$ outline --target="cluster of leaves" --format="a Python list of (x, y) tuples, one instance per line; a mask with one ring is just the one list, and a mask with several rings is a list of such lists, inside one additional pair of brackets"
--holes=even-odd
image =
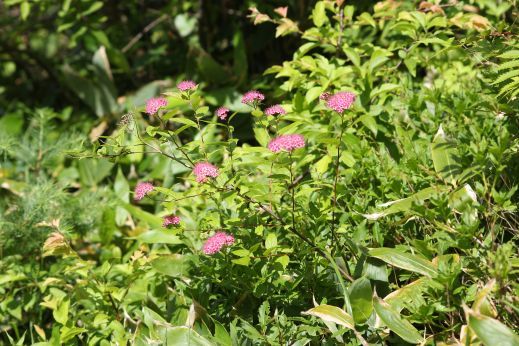
[[(254, 7), (250, 17), (258, 24), (268, 21), (278, 25), (277, 35), (296, 34), (304, 41), (291, 59), (264, 72), (275, 88), (260, 107), (241, 105), (235, 89), (220, 98), (200, 84), (195, 92), (165, 92), (168, 105), (155, 115), (144, 115), (142, 106), (122, 117), (119, 128), (93, 149), (100, 161), (82, 160), (74, 163), (77, 176), (95, 186), (118, 163), (113, 189), (116, 200), (102, 210), (102, 225), (79, 237), (55, 221), (44, 225), (54, 232), (47, 238), (40, 261), (48, 266), (34, 274), (13, 257), (1, 262), (5, 273), (0, 278), (0, 287), (12, 297), (1, 302), (4, 324), (17, 326), (10, 319), (22, 320), (26, 332), (13, 327), (17, 343), (64, 344), (222, 344), (390, 344), (517, 345), (519, 260), (517, 256), (519, 220), (517, 216), (519, 156), (517, 109), (512, 87), (502, 87), (499, 72), (516, 66), (499, 61), (514, 57), (516, 28), (506, 18), (517, 11), (513, 4), (488, 1), (435, 3), (387, 0), (376, 4), (364, 13), (342, 1), (318, 1), (310, 14), (313, 25), (304, 31), (281, 8), (267, 15)], [(320, 95), (340, 91), (354, 92), (358, 97), (352, 108), (342, 115), (327, 108)], [(266, 147), (275, 136), (297, 133), (305, 137), (306, 147), (290, 152), (271, 153)], [(220, 229), (232, 234), (237, 242), (210, 257), (200, 250), (206, 238)], [(205, 160), (219, 167), (219, 176), (204, 183), (194, 181), (193, 164)], [(152, 182), (156, 187), (143, 201), (131, 203), (131, 187), (138, 181)], [(277, 100), (288, 114), (267, 117), (263, 109)], [(164, 228), (161, 217), (176, 214), (183, 220), (177, 228)], [(209, 106), (228, 106), (232, 114), (222, 122)], [(14, 141), (5, 141), (1, 148), (11, 149)]]
[[(0, 2), (0, 57), (2, 64), (0, 71), (0, 106), (7, 107), (14, 98), (30, 105), (51, 107), (57, 110), (73, 104), (76, 116), (81, 113), (106, 117), (119, 113), (171, 85), (170, 76), (185, 73), (199, 76), (217, 90), (243, 84), (250, 74), (260, 73), (271, 64), (282, 60), (292, 50), (289, 40), (275, 42), (267, 39), (273, 31), (272, 27), (257, 28), (247, 22), (246, 11), (253, 1), (228, 0), (224, 7), (210, 1), (174, 0), (109, 2), (96, 0), (73, 1), (41, 0), (8, 0)], [(306, 15), (307, 1), (291, 0), (289, 5), (301, 7), (298, 16)], [(265, 10), (276, 7), (276, 0), (261, 6)], [(256, 59), (256, 64), (248, 64), (249, 59)]]

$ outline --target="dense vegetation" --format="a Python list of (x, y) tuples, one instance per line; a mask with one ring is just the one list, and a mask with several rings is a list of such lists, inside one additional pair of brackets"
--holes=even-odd
[(519, 49), (516, 1), (486, 0), (446, 1), (222, 1), (52, 1), (6, 0), (0, 3), (0, 300), (0, 344), (75, 345), (336, 345), (403, 345), (519, 345), (519, 215), (516, 210), (519, 200)]

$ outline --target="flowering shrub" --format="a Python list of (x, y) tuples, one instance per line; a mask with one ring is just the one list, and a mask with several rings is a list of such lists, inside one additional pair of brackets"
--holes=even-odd
[[(311, 15), (313, 25), (302, 33), (285, 8), (276, 9), (276, 18), (252, 9), (254, 23), (272, 21), (279, 35), (299, 33), (304, 41), (291, 60), (266, 70), (267, 78), (276, 88), (217, 97), (203, 80), (185, 81), (125, 114), (118, 129), (95, 147), (95, 154), (120, 164), (113, 187), (120, 199), (115, 216), (118, 225), (99, 229), (99, 239), (111, 238), (98, 249), (104, 256), (100, 266), (72, 246), (59, 224), (44, 245), (44, 257), (62, 258), (56, 265), (64, 273), (59, 280), (48, 280), (40, 286), (45, 295), (41, 305), (53, 313), (52, 342), (73, 342), (132, 344), (291, 344), (463, 344), (518, 343), (513, 330), (517, 315), (513, 307), (517, 299), (517, 229), (516, 206), (518, 142), (511, 134), (518, 126), (501, 113), (516, 112), (500, 100), (485, 79), (482, 65), (465, 51), (465, 40), (476, 39), (491, 26), (471, 12), (395, 1), (379, 2), (371, 12), (358, 13), (343, 1), (318, 1)], [(246, 135), (235, 130), (235, 124), (246, 124)]]

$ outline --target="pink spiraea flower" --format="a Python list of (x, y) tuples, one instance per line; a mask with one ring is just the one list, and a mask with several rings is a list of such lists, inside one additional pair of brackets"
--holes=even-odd
[(211, 164), (207, 162), (200, 162), (194, 165), (193, 172), (196, 177), (196, 181), (200, 183), (204, 183), (205, 182), (210, 178), (214, 178), (218, 177), (219, 173), (219, 172), (218, 168)]
[(140, 182), (136, 185), (134, 193), (134, 199), (135, 201), (139, 201), (143, 199), (148, 193), (154, 190), (154, 186), (151, 183), (147, 182)]
[(283, 115), (286, 114), (286, 110), (280, 105), (274, 105), (270, 107), (269, 107), (266, 109), (265, 109), (264, 113), (269, 116), (279, 115)]
[(326, 101), (326, 106), (331, 109), (341, 114), (346, 110), (350, 108), (355, 101), (356, 97), (355, 93), (349, 92), (339, 92), (329, 97)]
[(215, 113), (221, 120), (225, 120), (227, 117), (230, 110), (227, 108), (222, 106), (217, 109)]
[(268, 145), (268, 149), (274, 153), (281, 151), (292, 151), (299, 148), (303, 148), (305, 145), (304, 137), (298, 134), (292, 134), (288, 135), (283, 135), (276, 138), (270, 141)]
[(214, 254), (218, 252), (225, 246), (230, 246), (235, 243), (235, 238), (231, 235), (227, 233), (223, 232), (217, 232), (216, 234), (208, 238), (204, 244), (202, 250), (206, 255), (210, 255)]
[(167, 101), (164, 97), (156, 97), (154, 98), (150, 98), (146, 103), (145, 112), (150, 115), (157, 113), (160, 108), (167, 106), (168, 102)]
[(175, 215), (168, 215), (163, 218), (163, 227), (167, 227), (171, 225), (179, 225), (180, 221), (180, 217)]
[(185, 80), (178, 83), (177, 86), (178, 89), (183, 92), (192, 90), (196, 88), (197, 86), (197, 85), (194, 81), (190, 80)]
[(261, 92), (254, 90), (253, 90), (246, 92), (242, 97), (242, 101), (240, 101), (244, 104), (253, 105), (259, 103), (265, 99), (265, 97)]

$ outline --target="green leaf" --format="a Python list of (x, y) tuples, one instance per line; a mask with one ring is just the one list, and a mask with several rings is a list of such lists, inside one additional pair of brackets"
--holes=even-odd
[(447, 190), (447, 187), (443, 186), (436, 187), (432, 187), (426, 188), (406, 198), (388, 202), (383, 204), (380, 204), (379, 207), (389, 207), (381, 211), (370, 214), (363, 214), (364, 217), (370, 220), (376, 220), (382, 217), (392, 214), (400, 212), (407, 212), (411, 210), (413, 203), (416, 203), (424, 201), (437, 194), (443, 192)]
[(310, 315), (318, 317), (325, 321), (329, 322), (333, 322), (343, 326), (349, 329), (354, 330), (354, 321), (352, 317), (343, 310), (335, 306), (327, 305), (323, 304), (311, 309), (301, 313), (305, 315)]
[(511, 330), (506, 326), (497, 320), (477, 313), (473, 311), (469, 311), (469, 318), (468, 325), (482, 342), (486, 346), (515, 346), (519, 345), (519, 337)]
[(461, 171), (461, 167), (459, 164), (459, 156), (455, 144), (448, 141), (441, 125), (438, 130), (438, 131), (433, 139), (431, 147), (431, 153), (435, 171), (447, 182), (455, 185), (458, 177)]
[(370, 282), (367, 278), (363, 277), (362, 278), (355, 280), (351, 285), (349, 289), (349, 296), (351, 304), (353, 316), (356, 324), (362, 324), (368, 320), (373, 310), (372, 296), (373, 294)]
[(429, 277), (434, 277), (437, 275), (437, 271), (432, 262), (413, 254), (405, 253), (393, 248), (375, 248), (368, 251), (369, 256), (377, 258), (396, 267), (400, 268), (425, 275)]
[(328, 20), (327, 15), (326, 17), (325, 2), (323, 1), (319, 1), (315, 6), (312, 12), (312, 16), (313, 22), (315, 26), (320, 27), (324, 25)]
[(151, 263), (152, 267), (158, 272), (169, 276), (176, 277), (186, 276), (190, 270), (192, 262), (190, 257), (178, 254), (171, 255), (167, 255), (161, 256), (155, 259)]
[(143, 233), (135, 238), (144, 243), (153, 244), (157, 243), (170, 244), (183, 244), (183, 242), (178, 236), (174, 235), (169, 231), (161, 230), (151, 230)]
[(277, 246), (277, 238), (275, 233), (269, 233), (266, 238), (265, 241), (265, 248), (268, 249), (272, 248)]
[(316, 163), (314, 164), (314, 168), (316, 173), (321, 174), (325, 173), (328, 169), (329, 165), (332, 161), (332, 157), (329, 155), (325, 155)]
[(143, 222), (147, 223), (150, 227), (155, 228), (161, 228), (162, 226), (162, 219), (159, 217), (145, 211), (131, 204), (127, 203), (123, 203), (122, 205), (130, 214), (138, 219)]
[(25, 1), (21, 4), (20, 9), (20, 15), (22, 20), (25, 21), (28, 17), (30, 13), (31, 5), (29, 1)]
[(191, 127), (198, 128), (198, 127), (197, 123), (189, 119), (185, 118), (171, 118), (170, 121), (182, 124), (187, 125)]
[(258, 142), (262, 147), (266, 147), (268, 144), (270, 140), (270, 137), (267, 131), (263, 128), (254, 128), (254, 131), (255, 137)]
[(119, 167), (114, 184), (114, 190), (117, 196), (118, 197), (123, 201), (127, 203), (129, 202), (129, 192), (130, 190), (129, 185), (125, 177), (122, 172), (121, 168)]
[(213, 343), (203, 337), (192, 329), (184, 326), (177, 326), (175, 327), (168, 327), (166, 333), (164, 343), (165, 341), (165, 345), (179, 345), (202, 346), (213, 346)]
[(323, 90), (324, 89), (320, 86), (316, 86), (309, 89), (306, 93), (305, 97), (305, 101), (309, 104), (316, 99), (322, 94)]
[(378, 129), (377, 123), (374, 117), (368, 114), (366, 114), (362, 116), (358, 119), (376, 136), (377, 135)]
[(67, 323), (68, 319), (68, 314), (70, 303), (70, 299), (66, 298), (62, 300), (62, 301), (58, 303), (57, 308), (53, 310), (53, 316), (56, 321), (64, 325)]
[(423, 342), (423, 338), (419, 332), (411, 323), (406, 320), (396, 311), (388, 304), (382, 299), (378, 297), (375, 297), (374, 302), (374, 307), (376, 312), (378, 316), (384, 323), (389, 329), (398, 335), (403, 339), (408, 342), (414, 344), (418, 344)]

